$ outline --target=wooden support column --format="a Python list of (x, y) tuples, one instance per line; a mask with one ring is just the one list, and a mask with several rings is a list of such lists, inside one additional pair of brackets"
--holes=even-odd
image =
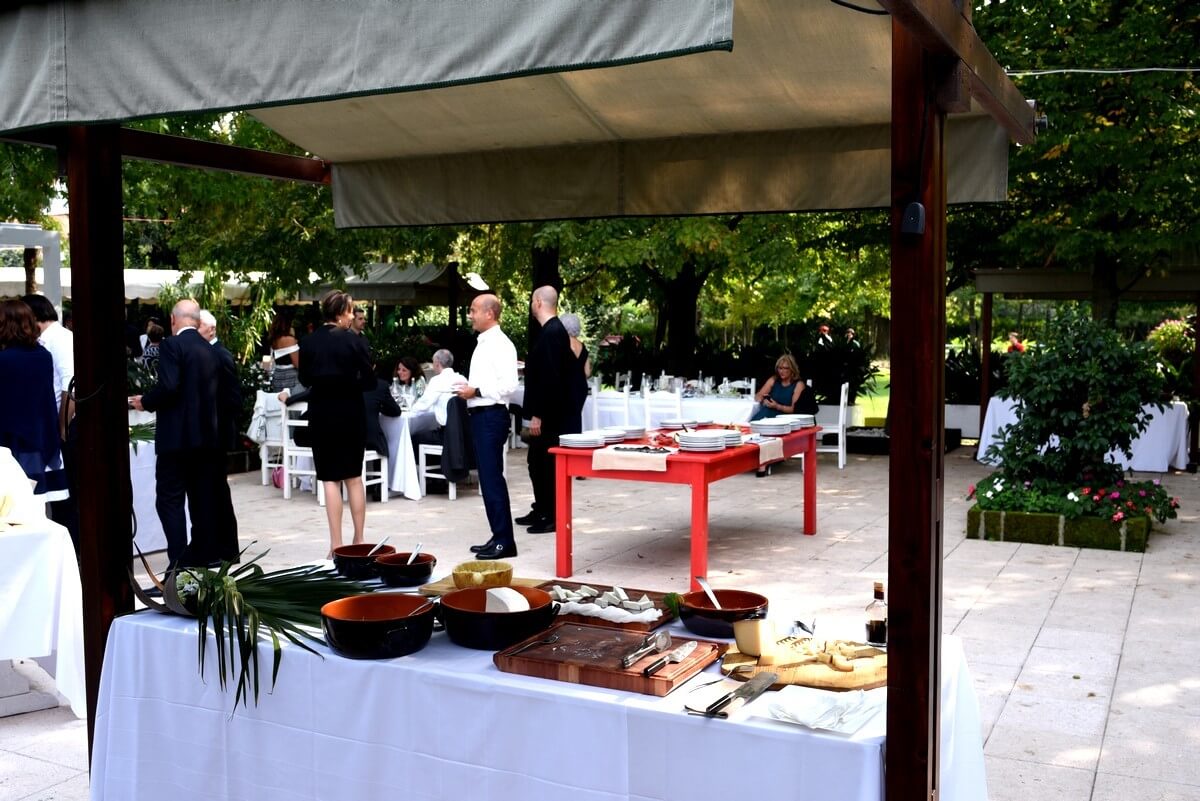
[[(892, 32), (891, 225), (892, 390), (890, 403), (889, 552), (889, 659), (885, 796), (892, 800), (936, 799), (938, 780), (940, 649), (944, 427), (944, 368), (946, 257), (946, 187), (943, 133), (945, 115), (935, 100), (958, 60), (929, 54), (902, 20), (894, 19)], [(915, 201), (924, 205), (924, 233), (903, 233), (905, 213)]]
[[(1190, 409), (1189, 460), (1188, 470), (1194, 473), (1200, 461), (1200, 403), (1193, 402)], [(1193, 397), (1200, 396), (1200, 335), (1194, 336), (1195, 346), (1193, 357), (1192, 391)], [(1194, 329), (1200, 328), (1200, 295), (1196, 296), (1195, 318)], [(1194, 330), (1194, 334), (1199, 333)]]
[(455, 261), (450, 261), (447, 266), (448, 286), (447, 293), (448, 315), (446, 335), (444, 339), (447, 348), (453, 348), (456, 340), (457, 323), (459, 303), (459, 263)]
[(979, 429), (982, 434), (985, 416), (992, 390), (990, 385), (991, 371), (991, 352), (993, 312), (993, 294), (986, 291), (983, 295), (980, 342), (981, 352), (981, 374), (979, 420)]
[(78, 491), (89, 752), (93, 741), (96, 709), (105, 645), (112, 619), (134, 608), (126, 572), (131, 559), (132, 528), (131, 523), (132, 494), (129, 480), (126, 362), (123, 337), (124, 319), (121, 159), (117, 125), (71, 126), (66, 132), (72, 268), (79, 477)]

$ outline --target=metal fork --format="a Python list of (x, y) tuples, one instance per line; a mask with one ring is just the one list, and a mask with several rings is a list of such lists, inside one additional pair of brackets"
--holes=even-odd
[(557, 642), (559, 638), (559, 634), (555, 633), (543, 639), (528, 643), (518, 648), (510, 653), (510, 656), (518, 654), (524, 651), (538, 646), (551, 644)]

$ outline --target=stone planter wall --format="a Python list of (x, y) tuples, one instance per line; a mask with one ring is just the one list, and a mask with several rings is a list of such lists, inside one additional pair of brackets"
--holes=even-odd
[(1087, 517), (1070, 520), (1063, 516), (1045, 513), (983, 511), (976, 505), (967, 510), (967, 538), (975, 539), (1016, 542), (1125, 551), (1144, 552), (1151, 524), (1150, 518), (1143, 516), (1127, 518), (1118, 524), (1106, 519)]

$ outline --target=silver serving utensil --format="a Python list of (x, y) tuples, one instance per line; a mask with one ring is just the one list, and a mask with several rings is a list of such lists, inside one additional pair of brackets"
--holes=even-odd
[(390, 535), (386, 535), (368, 552), (367, 556), (371, 556), (375, 554), (379, 549), (385, 545), (390, 538)]
[(715, 609), (723, 609), (711, 587), (705, 578), (700, 576), (693, 577), (697, 583), (706, 594), (712, 603)]
[(510, 656), (521, 653), (526, 650), (543, 645), (547, 645), (557, 642), (559, 638), (559, 634), (557, 632), (544, 638), (526, 644), (509, 653)]
[(672, 642), (670, 632), (659, 630), (648, 635), (636, 649), (621, 659), (621, 667), (628, 669), (640, 659), (645, 656), (652, 653), (660, 653), (670, 649)]
[(423, 543), (419, 542), (411, 553), (405, 565), (412, 565), (419, 553)]

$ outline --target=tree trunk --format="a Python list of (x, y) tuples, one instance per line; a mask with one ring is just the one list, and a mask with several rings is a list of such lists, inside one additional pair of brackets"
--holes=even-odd
[[(546, 247), (542, 248), (535, 245), (531, 249), (531, 290), (550, 285), (561, 293), (563, 285), (559, 263), (559, 250), (557, 246)], [(540, 332), (541, 326), (533, 316), (531, 306), (527, 310), (527, 352), (531, 351)]]
[(1117, 278), (1117, 266), (1111, 258), (1102, 257), (1096, 261), (1092, 271), (1092, 288), (1091, 292), (1092, 314), (1093, 319), (1099, 322), (1105, 322), (1115, 326), (1119, 301), (1119, 292)]
[(695, 262), (689, 259), (675, 276), (668, 280), (665, 294), (670, 300), (663, 311), (666, 319), (667, 337), (666, 342), (667, 372), (672, 375), (688, 377), (694, 375), (697, 340), (697, 328), (698, 298), (704, 282), (704, 277), (697, 274)]
[(39, 249), (34, 247), (25, 247), (23, 253), (23, 263), (25, 275), (25, 286), (24, 295), (34, 294), (37, 290), (35, 274), (38, 258)]

